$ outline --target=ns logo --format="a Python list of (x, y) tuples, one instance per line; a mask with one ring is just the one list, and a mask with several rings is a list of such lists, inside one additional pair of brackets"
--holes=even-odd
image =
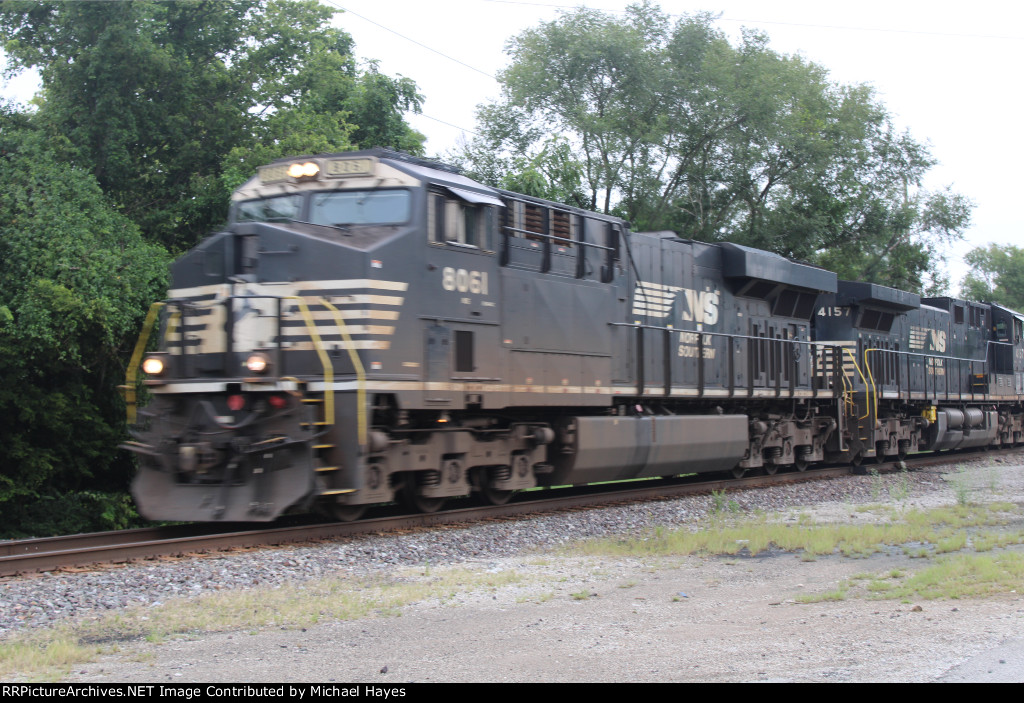
[(638, 281), (634, 294), (633, 314), (646, 316), (650, 318), (667, 318), (678, 301), (682, 302), (679, 314), (682, 321), (694, 321), (708, 325), (714, 325), (718, 322), (720, 296), (718, 291), (699, 291), (691, 289), (648, 282)]
[(928, 339), (929, 349), (935, 351), (942, 352), (946, 352), (946, 332), (942, 330), (929, 329), (928, 332)]
[(910, 350), (916, 349), (926, 351), (945, 352), (947, 347), (947, 331), (917, 326), (910, 327)]

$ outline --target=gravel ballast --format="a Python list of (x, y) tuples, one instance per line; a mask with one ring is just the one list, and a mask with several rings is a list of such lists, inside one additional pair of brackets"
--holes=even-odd
[[(1014, 592), (982, 599), (905, 603), (857, 598), (803, 605), (793, 600), (800, 594), (826, 592), (854, 574), (899, 569), (912, 571), (928, 564), (895, 551), (857, 560), (834, 556), (811, 561), (776, 551), (750, 558), (691, 557), (655, 560), (566, 556), (557, 547), (591, 537), (641, 533), (661, 526), (700, 525), (715, 504), (709, 495), (405, 534), (362, 537), (343, 542), (145, 563), (0, 581), (0, 637), (71, 618), (87, 618), (136, 605), (151, 606), (208, 592), (294, 584), (335, 575), (386, 575), (416, 567), (441, 570), (453, 565), (489, 572), (513, 571), (523, 577), (517, 584), (408, 605), (399, 614), (297, 628), (205, 634), (156, 643), (122, 643), (119, 653), (75, 668), (68, 681), (380, 681), (393, 684), (414, 681), (954, 681), (971, 657), (995, 657), (970, 679), (1024, 680), (1015, 642), (1024, 634), (1024, 598)], [(726, 494), (740, 512), (810, 511), (817, 520), (867, 521), (873, 514), (852, 509), (859, 504), (900, 501), (900, 505), (926, 507), (957, 502), (949, 467), (880, 477), (859, 476)], [(1024, 503), (1024, 453), (973, 464), (969, 470), (972, 498)]]

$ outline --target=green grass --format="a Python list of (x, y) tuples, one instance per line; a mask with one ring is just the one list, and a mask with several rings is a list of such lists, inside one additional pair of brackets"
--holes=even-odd
[(990, 596), (1008, 593), (1020, 593), (1024, 586), (1024, 554), (1017, 552), (1006, 552), (995, 555), (959, 554), (940, 558), (930, 565), (913, 573), (895, 570), (868, 578), (855, 578), (842, 582), (838, 588), (818, 594), (802, 594), (796, 598), (796, 602), (809, 603), (836, 600), (857, 596), (873, 599), (898, 600), (907, 604), (916, 600), (955, 599)]
[(886, 595), (892, 598), (915, 598), (932, 599), (945, 598), (954, 599), (985, 596), (1013, 592), (1020, 593), (1024, 586), (1024, 554), (1017, 552), (1007, 552), (994, 555), (960, 554), (946, 558), (907, 577)]
[(928, 510), (887, 509), (883, 523), (867, 525), (815, 524), (804, 516), (796, 523), (762, 515), (737, 519), (715, 513), (710, 524), (696, 530), (656, 528), (639, 537), (620, 537), (591, 540), (574, 545), (569, 551), (574, 554), (602, 556), (659, 557), (692, 555), (755, 556), (767, 550), (798, 552), (803, 560), (808, 561), (837, 553), (849, 558), (863, 558), (890, 548), (899, 548), (913, 558), (929, 558), (935, 555), (953, 553), (972, 547), (977, 551), (989, 551), (995, 548), (1024, 543), (1024, 533), (1019, 531), (1003, 532), (982, 529), (1004, 525), (1018, 509), (1013, 503), (999, 502), (990, 504), (962, 504)]
[(958, 505), (963, 506), (968, 505), (969, 501), (970, 488), (969, 483), (969, 477), (965, 466), (961, 465), (956, 474), (954, 474), (951, 480)]
[(554, 593), (550, 591), (539, 593), (535, 593), (518, 596), (515, 601), (518, 604), (533, 603), (540, 604), (552, 600), (554, 597)]
[[(1024, 554), (1011, 551), (987, 554), (996, 550), (1024, 543), (1024, 531), (1004, 529), (1011, 520), (1020, 519), (1020, 507), (1004, 500), (983, 505), (960, 499), (967, 494), (958, 490), (955, 505), (927, 510), (873, 506), (883, 521), (869, 525), (815, 524), (803, 514), (796, 523), (763, 515), (738, 518), (729, 512), (723, 498), (713, 495), (712, 520), (700, 529), (655, 529), (639, 537), (590, 540), (572, 547), (575, 554), (648, 558), (692, 555), (735, 556), (755, 556), (767, 550), (799, 553), (801, 560), (812, 561), (826, 555), (839, 554), (848, 558), (858, 558), (889, 549), (900, 549), (910, 558), (927, 560), (928, 565), (912, 574), (898, 568), (879, 575), (862, 573), (823, 593), (797, 595), (796, 602), (807, 603), (842, 600), (850, 597), (883, 598), (909, 602), (913, 599), (958, 598), (1024, 591)], [(902, 495), (904, 490), (897, 485), (896, 496)]]
[(65, 622), (51, 628), (42, 628), (11, 636), (0, 642), (0, 679), (9, 680), (14, 676), (36, 680), (60, 676), (76, 663), (93, 660), (123, 642), (141, 640), (159, 642), (171, 637), (221, 631), (257, 631), (266, 627), (303, 627), (322, 622), (400, 615), (402, 608), (410, 604), (435, 599), (444, 603), (459, 593), (490, 590), (521, 582), (524, 577), (514, 572), (473, 572), (463, 569), (435, 569), (415, 568), (381, 579), (330, 578), (278, 587), (214, 593), (191, 599), (172, 600), (156, 607), (136, 607), (90, 620)]
[(845, 600), (849, 592), (850, 586), (849, 582), (844, 581), (836, 589), (816, 594), (803, 594), (799, 595), (795, 598), (796, 602), (801, 603), (832, 602)]
[(935, 545), (935, 554), (942, 554), (959, 551), (965, 547), (967, 543), (967, 534), (963, 531), (952, 532), (948, 530), (944, 530), (944, 536), (940, 536)]
[(900, 470), (895, 481), (888, 488), (890, 498), (898, 502), (904, 501), (909, 497), (910, 491), (910, 482), (908, 474), (905, 467)]
[(727, 513), (739, 513), (741, 508), (738, 502), (734, 500), (730, 500), (726, 498), (726, 494), (724, 490), (712, 490), (712, 500), (711, 511), (713, 515), (723, 515)]

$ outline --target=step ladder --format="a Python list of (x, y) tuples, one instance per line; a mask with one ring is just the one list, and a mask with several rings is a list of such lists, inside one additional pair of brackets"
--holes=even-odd
[(315, 473), (323, 478), (322, 483), (323, 487), (317, 494), (321, 496), (329, 496), (350, 493), (353, 489), (344, 489), (328, 488), (333, 482), (332, 477), (339, 475), (341, 467), (333, 463), (330, 456), (337, 445), (329, 441), (323, 441), (326, 433), (333, 424), (326, 416), (328, 409), (323, 395), (308, 395), (304, 393), (301, 402), (312, 409), (312, 421), (301, 422), (301, 425), (313, 433), (312, 445)]

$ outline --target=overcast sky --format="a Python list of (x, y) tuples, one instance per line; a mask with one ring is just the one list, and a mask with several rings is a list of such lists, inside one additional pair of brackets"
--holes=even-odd
[[(1014, 174), (1024, 160), (1024, 142), (1018, 133), (1022, 107), (1020, 71), (1024, 63), (1024, 4), (979, 0), (969, 3), (946, 0), (861, 0), (857, 3), (790, 0), (769, 3), (762, 0), (663, 0), (659, 6), (673, 16), (705, 10), (722, 14), (717, 26), (735, 38), (743, 26), (759, 28), (769, 34), (771, 48), (784, 53), (798, 53), (828, 69), (836, 82), (871, 84), (901, 127), (908, 128), (917, 140), (928, 142), (940, 165), (933, 170), (925, 186), (936, 189), (948, 185), (971, 198), (976, 204), (968, 241), (951, 251), (951, 272), (954, 288), (965, 272), (961, 258), (970, 248), (991, 242), (1022, 245), (1018, 201), (1022, 200)], [(461, 134), (473, 131), (475, 106), (498, 97), (499, 89), (493, 75), (508, 62), (503, 50), (507, 38), (578, 5), (506, 0), (320, 0), (348, 11), (337, 16), (336, 23), (354, 36), (358, 57), (378, 60), (384, 73), (412, 77), (425, 97), (423, 115), (409, 118), (413, 125), (428, 136), (428, 153), (441, 155), (456, 145)], [(619, 13), (629, 2), (590, 0), (586, 6)], [(5, 87), (4, 93), (23, 96), (31, 92), (31, 81)]]

